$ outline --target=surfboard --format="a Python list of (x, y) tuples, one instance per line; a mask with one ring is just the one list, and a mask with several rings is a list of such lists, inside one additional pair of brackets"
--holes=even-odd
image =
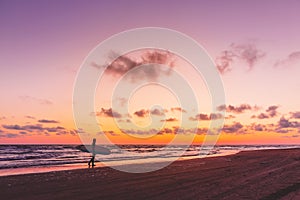
[[(110, 150), (104, 147), (97, 145), (95, 145), (95, 154), (99, 154), (108, 155), (112, 152)], [(79, 145), (75, 147), (77, 149), (83, 152), (92, 153), (92, 145)]]

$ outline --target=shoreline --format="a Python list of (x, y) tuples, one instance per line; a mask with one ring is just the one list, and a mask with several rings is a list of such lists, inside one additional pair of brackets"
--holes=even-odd
[[(57, 171), (75, 170), (78, 169), (86, 169), (88, 168), (87, 164), (88, 160), (86, 163), (75, 163), (71, 164), (53, 165), (34, 166), (28, 167), (12, 168), (8, 168), (0, 169), (0, 177), (6, 176), (30, 174), (45, 173)], [(205, 157), (201, 157), (201, 155), (186, 156), (178, 158), (175, 162), (180, 161), (196, 159), (201, 159), (211, 157), (221, 157), (236, 154), (242, 151), (235, 150), (231, 150), (224, 153), (207, 155)], [(162, 161), (154, 161), (150, 159), (148, 161), (144, 161), (132, 163), (122, 164), (123, 161), (112, 162), (107, 164), (111, 164), (110, 166), (114, 166), (131, 165), (141, 164), (141, 165), (145, 164), (154, 163), (168, 162), (168, 159), (164, 158), (163, 157)], [(105, 162), (98, 161), (97, 160), (95, 169), (96, 168), (109, 167), (104, 164)]]
[[(45, 173), (60, 171), (73, 170), (82, 169), (86, 169), (88, 168), (87, 164), (88, 160), (87, 162), (75, 163), (56, 165), (51, 165), (33, 166), (29, 167), (11, 168), (6, 168), (0, 169), (0, 177), (18, 175), (34, 174)], [(254, 151), (275, 150), (273, 149), (259, 149), (255, 150), (228, 150), (228, 151), (217, 154), (205, 155), (203, 158), (200, 154), (198, 155), (184, 156), (179, 158), (175, 161), (172, 162), (175, 162), (189, 160), (199, 159), (203, 159), (213, 157), (224, 157), (237, 154), (243, 152), (250, 151)], [(125, 164), (121, 163), (124, 161), (118, 161), (107, 163), (110, 165), (104, 165), (105, 162), (97, 161), (96, 163), (96, 167), (94, 168), (100, 168), (112, 166), (133, 165), (142, 164), (140, 165), (145, 165), (151, 163), (155, 163), (168, 162), (168, 159), (164, 158), (163, 159), (165, 160), (157, 160), (155, 161), (150, 159), (146, 161), (140, 161), (130, 162)], [(299, 147), (290, 147), (292, 148), (288, 148), (276, 149), (279, 150), (292, 149), (296, 149)]]
[(99, 167), (92, 169), (82, 169), (59, 171), (44, 173), (29, 174), (6, 176), (0, 177), (1, 196), (5, 199), (86, 199), (94, 198), (99, 199), (216, 199), (263, 199), (267, 200), (286, 199), (296, 199), (300, 197), (300, 148), (294, 149), (265, 150), (253, 151), (242, 151), (236, 154), (219, 157), (213, 157), (184, 160), (175, 162), (163, 169), (152, 172), (140, 174), (133, 174), (121, 172), (107, 167)]

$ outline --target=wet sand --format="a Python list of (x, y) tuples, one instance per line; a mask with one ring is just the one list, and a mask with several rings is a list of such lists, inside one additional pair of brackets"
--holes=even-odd
[(64, 171), (58, 171), (45, 173), (18, 175), (0, 177), (0, 195), (1, 199), (29, 199), (27, 200), (42, 199), (122, 199), (169, 199), (173, 200), (180, 199), (208, 199), (212, 200), (225, 199), (231, 200), (244, 199), (260, 199), (264, 200), (289, 199), (300, 200), (300, 149), (287, 149), (285, 150), (266, 150), (241, 152), (237, 154), (221, 157), (213, 157), (201, 159), (178, 161), (163, 169), (153, 172), (141, 174), (131, 174), (117, 171), (107, 167), (91, 169), (83, 169)]

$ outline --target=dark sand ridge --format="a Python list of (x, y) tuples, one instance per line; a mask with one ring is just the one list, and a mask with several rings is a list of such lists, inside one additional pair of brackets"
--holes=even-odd
[(212, 200), (225, 199), (232, 200), (239, 199), (262, 199), (266, 200), (287, 199), (300, 200), (300, 149), (287, 149), (285, 150), (266, 150), (241, 152), (237, 154), (223, 157), (215, 157), (200, 159), (178, 161), (165, 168), (155, 172), (140, 174), (133, 174), (121, 172), (106, 167), (102, 168), (50, 172), (50, 173), (31, 174), (0, 177), (0, 195), (1, 199), (44, 199), (135, 199), (169, 199), (173, 200), (180, 199), (208, 199)]

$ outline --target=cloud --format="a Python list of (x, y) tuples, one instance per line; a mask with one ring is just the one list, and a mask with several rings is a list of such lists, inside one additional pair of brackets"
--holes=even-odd
[(154, 109), (149, 112), (153, 115), (162, 116), (164, 116), (164, 113), (168, 111), (167, 110), (163, 110), (155, 108), (156, 109)]
[[(108, 57), (109, 61), (104, 65), (100, 65), (94, 62), (91, 63), (91, 66), (99, 69), (108, 66), (105, 71), (108, 74), (116, 76), (124, 75), (124, 74), (132, 69), (145, 64), (163, 64), (170, 67), (169, 69), (165, 71), (158, 67), (154, 65), (148, 68), (143, 68), (142, 71), (136, 71), (136, 73), (141, 73), (138, 75), (130, 76), (131, 81), (135, 81), (137, 79), (141, 79), (145, 77), (155, 80), (161, 75), (170, 75), (174, 66), (174, 60), (173, 55), (169, 52), (164, 51), (160, 50), (148, 50), (141, 53), (140, 59), (134, 59), (129, 56), (124, 55), (120, 55), (115, 52), (111, 52)], [(117, 57), (117, 59), (113, 59)]]
[(6, 119), (5, 115), (4, 117), (3, 115), (1, 118), (0, 116), (0, 120), (2, 120)]
[[(282, 116), (276, 124), (254, 124), (254, 123), (249, 126), (248, 126), (251, 130), (258, 131), (272, 132), (281, 133), (287, 133), (297, 130), (295, 131), (300, 131), (300, 122), (290, 120), (293, 118), (288, 119), (283, 116)], [(274, 110), (278, 109), (274, 107), (271, 107), (271, 109), (269, 109), (270, 107), (266, 110)], [(270, 118), (270, 115), (266, 115), (265, 118)], [(259, 118), (259, 116), (255, 116), (255, 118)], [(264, 117), (260, 117), (261, 119)], [(277, 114), (278, 116), (278, 113)]]
[(177, 126), (173, 126), (172, 128), (167, 128), (167, 127), (160, 129), (139, 130), (135, 130), (131, 129), (127, 130), (122, 130), (123, 133), (137, 135), (150, 135), (148, 134), (154, 135), (154, 134), (158, 135), (177, 134), (192, 134), (203, 135), (207, 133), (209, 129), (205, 128), (193, 128), (187, 129), (181, 128)]
[(173, 130), (169, 128), (165, 128), (164, 127), (163, 132), (168, 134), (169, 133), (173, 133)]
[(67, 134), (76, 135), (77, 132), (74, 130), (68, 130), (65, 128), (61, 126), (49, 127), (45, 127), (41, 124), (39, 124), (23, 125), (23, 126), (15, 124), (16, 125), (2, 125), (2, 127), (8, 130), (19, 131), (19, 134), (24, 135), (28, 134), (28, 132), (32, 133), (37, 132), (35, 133), (49, 135), (49, 133), (57, 133), (55, 134), (60, 135)]
[(156, 108), (151, 110), (142, 109), (134, 112), (134, 116), (135, 115), (138, 117), (145, 117), (149, 114), (159, 116), (164, 116), (167, 111), (168, 113), (168, 110), (166, 109), (160, 109)]
[(254, 130), (257, 131), (263, 131), (264, 129), (263, 125), (259, 124), (255, 124), (257, 125), (254, 125)]
[(111, 130), (107, 131), (104, 131), (105, 134), (108, 134), (112, 136), (119, 136), (121, 134), (118, 134), (115, 132)]
[(194, 133), (198, 135), (202, 135), (207, 133), (208, 131), (208, 129), (206, 128), (198, 128), (194, 130), (192, 130), (192, 133)]
[(260, 113), (260, 114), (256, 116), (257, 115), (253, 115), (251, 118), (265, 119), (270, 118), (276, 117), (278, 115), (278, 111), (277, 110), (279, 106), (278, 106), (272, 105), (274, 106), (269, 106), (266, 110), (265, 112), (267, 113)]
[(19, 130), (31, 132), (36, 131), (42, 131), (55, 132), (59, 132), (63, 130), (65, 130), (65, 128), (60, 126), (52, 127), (44, 127), (40, 124), (37, 124), (33, 125), (26, 125), (22, 126), (18, 125), (2, 125), (3, 128), (10, 130)]
[(194, 117), (190, 117), (189, 120), (193, 121), (197, 121), (201, 120), (205, 121), (210, 120), (215, 120), (223, 118), (223, 115), (219, 113), (211, 113), (210, 115), (206, 114), (200, 114), (202, 113), (195, 115)]
[(188, 118), (192, 121), (205, 120), (203, 121), (210, 120), (210, 118), (208, 114), (198, 114), (193, 117)]
[(209, 134), (209, 130), (206, 128), (195, 128), (185, 129), (178, 127), (173, 127), (173, 134), (193, 134), (200, 135)]
[(53, 103), (53, 102), (47, 99), (38, 98), (26, 95), (24, 96), (19, 96), (20, 99), (26, 102), (32, 102), (37, 103), (43, 105), (52, 105)]
[(60, 126), (56, 126), (58, 127), (48, 127), (42, 128), (45, 130), (49, 132), (60, 132), (65, 130), (65, 128)]
[(78, 128), (77, 130), (73, 130), (78, 134), (83, 135), (91, 135), (82, 128)]
[(276, 131), (274, 132), (280, 133), (284, 133), (282, 134), (288, 133), (292, 130), (288, 129), (283, 129), (278, 128), (274, 130)]
[(136, 111), (135, 110), (134, 115), (136, 115), (138, 117), (146, 117), (149, 113), (149, 111), (144, 109), (140, 109), (142, 110)]
[(221, 55), (216, 58), (216, 63), (217, 67), (221, 74), (223, 74), (232, 70), (232, 65), (236, 60), (240, 60), (244, 62), (246, 62), (247, 65), (249, 70), (251, 70), (255, 64), (263, 58), (265, 57), (266, 53), (256, 47), (256, 45), (252, 43), (244, 44), (238, 44), (232, 43), (229, 48), (228, 50), (221, 51)]
[(298, 119), (300, 119), (300, 112), (298, 111), (296, 112), (291, 112), (291, 118)]
[(266, 125), (253, 123), (249, 126), (246, 127), (249, 128), (251, 130), (259, 132), (264, 131), (268, 131), (266, 127)]
[(269, 106), (267, 110), (265, 111), (268, 113), (270, 117), (274, 117), (277, 116), (278, 113), (277, 112), (278, 106), (272, 105), (274, 106)]
[(165, 122), (175, 122), (179, 120), (175, 118), (174, 118), (168, 118), (160, 121)]
[(20, 135), (15, 133), (8, 133), (2, 134), (1, 132), (0, 137), (1, 138), (15, 138), (20, 137)]
[(174, 132), (177, 133), (186, 134), (190, 134), (203, 135), (208, 133), (208, 129), (206, 128), (195, 128), (185, 129), (181, 129), (178, 127), (172, 127), (174, 128)]
[(237, 107), (230, 105), (228, 106), (226, 111), (228, 112), (232, 112), (238, 114), (245, 112), (247, 110), (251, 110), (252, 108), (250, 105), (246, 104), (242, 104), (239, 106), (235, 106)]
[(225, 111), (237, 114), (239, 114), (246, 112), (244, 111), (256, 109), (258, 108), (256, 106), (252, 108), (252, 106), (248, 104), (242, 104), (238, 106), (228, 105), (226, 108), (226, 105), (221, 105), (217, 107), (217, 110), (220, 111)]
[(16, 133), (6, 133), (2, 130), (0, 128), (0, 138), (14, 138), (19, 137), (23, 135), (25, 134), (23, 133), (18, 134)]
[(26, 117), (25, 115), (25, 118), (32, 119), (37, 119), (35, 117), (27, 115)]
[(121, 123), (131, 123), (131, 120), (130, 119), (122, 120), (124, 119), (119, 119), (118, 122)]
[(278, 124), (278, 128), (300, 128), (300, 123), (296, 121), (290, 121), (284, 117), (282, 116), (279, 121)]
[(295, 135), (289, 135), (291, 136), (285, 135), (281, 137), (288, 138), (296, 138), (300, 137), (300, 135), (293, 134)]
[(77, 131), (75, 130), (69, 130), (69, 133), (74, 136), (77, 135)]
[(161, 130), (157, 129), (141, 130), (125, 129), (121, 130), (121, 131), (126, 134), (139, 135), (152, 135), (160, 133)]
[[(261, 113), (256, 117), (259, 119), (264, 119), (269, 118), (269, 115), (265, 113)], [(252, 117), (255, 118), (255, 116)]]
[(284, 66), (282, 67), (287, 67), (291, 65), (293, 65), (299, 62), (300, 62), (300, 51), (297, 51), (290, 53), (287, 58), (280, 60), (277, 61), (274, 65), (274, 67), (279, 67)]
[(2, 125), (3, 128), (13, 130), (24, 130), (23, 127), (22, 127), (18, 125)]
[(220, 113), (211, 113), (210, 115), (210, 119), (213, 120), (222, 119), (224, 116)]
[(217, 110), (220, 111), (226, 111), (226, 105), (222, 104), (224, 105), (221, 105), (217, 106)]
[(235, 56), (231, 50), (224, 50), (226, 51), (222, 51), (221, 55), (216, 58), (216, 65), (221, 74), (223, 74), (232, 70), (232, 68), (231, 66), (234, 60)]
[(252, 69), (255, 63), (256, 64), (261, 58), (265, 57), (266, 54), (262, 51), (258, 49), (257, 49), (256, 45), (252, 44), (232, 44), (231, 46), (236, 55), (242, 60), (246, 62), (248, 65), (249, 69)]
[(107, 109), (103, 108), (101, 108), (101, 111), (96, 113), (96, 116), (112, 117), (117, 118), (121, 118), (122, 116), (121, 114), (112, 110), (112, 108)]
[(226, 133), (236, 133), (243, 128), (243, 125), (241, 123), (237, 122), (236, 122), (231, 125), (225, 125), (222, 130), (223, 131)]
[(177, 112), (176, 111), (185, 113), (188, 112), (184, 109), (179, 107), (174, 107), (170, 109), (172, 113), (173, 112)]
[(298, 129), (299, 132), (300, 128), (300, 123), (297, 121), (291, 121), (288, 119), (286, 119), (283, 115), (278, 122), (276, 126), (274, 131), (278, 133), (286, 133), (290, 132), (295, 129)]
[(53, 120), (42, 119), (37, 121), (40, 123), (59, 123), (59, 121)]
[(231, 115), (226, 116), (225, 119), (230, 119), (237, 118), (235, 116), (230, 114)]

